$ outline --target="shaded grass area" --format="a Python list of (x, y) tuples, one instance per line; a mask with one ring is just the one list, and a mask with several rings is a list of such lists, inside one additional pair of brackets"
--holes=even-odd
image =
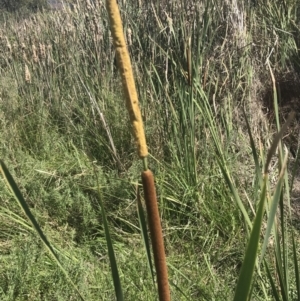
[[(185, 9), (180, 8), (180, 3), (160, 5), (151, 1), (144, 8), (132, 5), (121, 6), (124, 25), (133, 62), (151, 158), (149, 165), (154, 170), (166, 244), (172, 295), (172, 300), (231, 300), (243, 258), (247, 237), (247, 231), (239, 209), (229, 191), (217, 161), (221, 157), (241, 194), (249, 215), (253, 217), (250, 204), (256, 209), (257, 195), (249, 140), (240, 108), (245, 107), (258, 142), (261, 136), (268, 146), (271, 132), (264, 119), (258, 119), (259, 101), (254, 110), (251, 103), (264, 95), (271, 85), (264, 63), (268, 57), (280, 77), (291, 71), (297, 76), (297, 30), (299, 21), (294, 9), (296, 2), (291, 1), (288, 15), (278, 1), (268, 2), (255, 8), (244, 7), (241, 11), (247, 12), (242, 35), (222, 13), (233, 14), (233, 8), (221, 3), (214, 5), (209, 1), (201, 1), (194, 8), (189, 0), (185, 2)], [(136, 208), (135, 186), (139, 178), (140, 164), (137, 159), (125, 109), (104, 7), (97, 0), (94, 4), (83, 2), (72, 10), (33, 15), (27, 20), (8, 17), (1, 32), (0, 78), (0, 156), (7, 164), (36, 218), (56, 248), (64, 266), (87, 300), (112, 300), (114, 296), (100, 210), (97, 205), (97, 190), (93, 169), (94, 165), (100, 181), (126, 300), (157, 300), (141, 239)], [(75, 292), (44, 249), (15, 201), (5, 188), (1, 178), (0, 187), (0, 300), (78, 300)], [(263, 300), (262, 287), (267, 281), (265, 276), (255, 279), (255, 300)], [(188, 58), (188, 41), (191, 37), (191, 62)], [(192, 66), (192, 87), (189, 80), (189, 62)], [(212, 120), (217, 136), (213, 137), (210, 127)], [(265, 82), (265, 87), (257, 86), (260, 81)], [(204, 108), (207, 104), (210, 108), (211, 114)]]

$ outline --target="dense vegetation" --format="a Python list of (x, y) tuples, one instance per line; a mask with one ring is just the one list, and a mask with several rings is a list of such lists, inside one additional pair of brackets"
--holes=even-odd
[(49, 8), (48, 1), (46, 0), (12, 0), (14, 1), (8, 0), (0, 0), (0, 9), (2, 12), (19, 13), (24, 13), (25, 11), (30, 12), (35, 12), (42, 9), (43, 8)]
[[(165, 240), (172, 296), (172, 300), (232, 300), (250, 231), (245, 215), (252, 221), (258, 206), (260, 192), (258, 176), (246, 122), (247, 117), (256, 148), (261, 170), (279, 121), (284, 123), (290, 110), (299, 110), (299, 76), (300, 18), (297, 0), (256, 1), (255, 5), (246, 1), (150, 1), (119, 1), (128, 45), (134, 69), (151, 159), (149, 164), (154, 171)], [(0, 158), (4, 160), (43, 230), (55, 247), (67, 271), (87, 300), (115, 300), (103, 228), (102, 215), (98, 205), (95, 172), (99, 178), (126, 300), (156, 300), (157, 296), (147, 264), (136, 208), (136, 186), (139, 182), (141, 166), (137, 158), (124, 103), (105, 6), (101, 1), (82, 0), (72, 7), (56, 11), (36, 12), (25, 18), (17, 14), (6, 15), (0, 30)], [(79, 300), (73, 288), (42, 245), (29, 222), (1, 178), (0, 185), (0, 300)], [(295, 215), (288, 212), (298, 204), (292, 200), (299, 198), (297, 171), (299, 112), (283, 141), (290, 151), (289, 180), (285, 182), (280, 217), (288, 213), (279, 234), (292, 233), (295, 227)], [(274, 291), (263, 263), (254, 278), (253, 300), (274, 300)], [(278, 153), (271, 160), (268, 194), (271, 200), (282, 162)], [(276, 275), (272, 245), (277, 237), (273, 232), (265, 259), (278, 287), (282, 287)], [(290, 272), (290, 283), (285, 277), (287, 300), (297, 300), (294, 275)], [(283, 260), (285, 271), (296, 263), (284, 254)], [(247, 212), (242, 213), (239, 198)], [(275, 102), (280, 106), (278, 119)], [(286, 242), (287, 250), (292, 250), (292, 245)], [(300, 236), (295, 233), (296, 243)]]

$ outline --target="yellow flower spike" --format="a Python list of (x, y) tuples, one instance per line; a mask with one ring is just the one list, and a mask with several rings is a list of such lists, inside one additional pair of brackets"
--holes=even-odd
[(129, 113), (130, 121), (132, 125), (133, 131), (137, 146), (138, 154), (141, 159), (147, 157), (148, 153), (142, 118), (141, 113), (139, 106), (138, 98), (135, 84), (133, 74), (131, 63), (124, 36), (122, 23), (120, 14), (116, 0), (107, 0), (106, 4), (110, 20), (111, 28), (112, 35), (116, 51), (116, 55), (118, 67), (120, 71), (122, 79), (123, 88), (126, 100), (126, 105)]

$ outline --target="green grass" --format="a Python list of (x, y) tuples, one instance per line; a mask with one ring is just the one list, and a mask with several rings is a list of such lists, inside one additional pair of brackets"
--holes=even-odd
[[(259, 208), (262, 187), (260, 177), (277, 125), (284, 124), (290, 103), (284, 103), (285, 95), (277, 96), (266, 63), (268, 59), (277, 83), (282, 82), (291, 75), (299, 80), (299, 14), (296, 1), (287, 1), (288, 12), (281, 1), (260, 1), (256, 7), (244, 7), (244, 37), (239, 35), (225, 15), (230, 15), (230, 9), (222, 2), (203, 1), (193, 10), (190, 1), (184, 1), (182, 9), (180, 0), (161, 8), (155, 0), (141, 7), (127, 2), (121, 8), (124, 28), (132, 31), (130, 50), (150, 153), (149, 166), (154, 172), (165, 240), (172, 300), (233, 300), (255, 213)], [(86, 300), (114, 300), (115, 295), (106, 243), (102, 212), (99, 207), (96, 173), (98, 177), (125, 300), (157, 300), (140, 229), (136, 198), (136, 186), (140, 178), (141, 164), (137, 157), (124, 106), (119, 75), (115, 64), (106, 11), (101, 5), (89, 9), (83, 0), (77, 11), (38, 13), (25, 20), (13, 15), (2, 17), (7, 21), (1, 25), (0, 78), (0, 157), (8, 167), (31, 211), (52, 245), (63, 267)], [(42, 244), (25, 215), (1, 178), (0, 183), (0, 300), (80, 300), (73, 287)], [(285, 218), (276, 213), (277, 226), (269, 233), (277, 248), (276, 258), (270, 245), (266, 248), (265, 261), (254, 270), (252, 300), (272, 300), (276, 294), (270, 279), (274, 279), (274, 286), (287, 294), (277, 300), (293, 300), (297, 286), (291, 234), (294, 230), (287, 213), (292, 187), (287, 186), (288, 176), (297, 180), (296, 171), (288, 165), (279, 202), (279, 210)], [(283, 163), (284, 151), (282, 147), (280, 160), (276, 154), (271, 159), (266, 203), (269, 208), (278, 180), (278, 168)], [(188, 57), (187, 46), (191, 37), (192, 86), (188, 81)], [(25, 62), (31, 74), (31, 83), (24, 81)], [(265, 241), (262, 230), (258, 250), (258, 256)], [(34, 61), (32, 44), (36, 47), (39, 59)], [(277, 123), (267, 123), (275, 115), (278, 110)], [(271, 105), (263, 111), (271, 92)], [(263, 227), (267, 227), (266, 213), (262, 219)], [(299, 236), (295, 232), (295, 243), (299, 246)], [(279, 261), (275, 278), (275, 260)], [(281, 107), (272, 109), (277, 101)], [(250, 124), (248, 132), (245, 116)], [(254, 139), (250, 144), (249, 132)], [(277, 280), (282, 276), (281, 286)]]

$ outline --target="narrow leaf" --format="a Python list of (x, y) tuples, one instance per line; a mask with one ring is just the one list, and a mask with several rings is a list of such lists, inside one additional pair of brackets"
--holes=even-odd
[(101, 209), (102, 216), (105, 234), (107, 244), (108, 252), (111, 268), (112, 275), (115, 291), (115, 293), (117, 301), (124, 301), (124, 300), (121, 283), (118, 270), (116, 259), (110, 234), (106, 215), (103, 202), (102, 200), (102, 196), (100, 188), (100, 186), (97, 174), (94, 168), (95, 177), (96, 176), (98, 192), (99, 201), (99, 205)]
[(263, 187), (260, 201), (258, 209), (248, 243), (245, 255), (237, 285), (234, 298), (234, 301), (246, 301), (251, 299), (250, 292), (256, 260), (257, 255), (260, 236), (261, 227), (262, 223), (264, 210), (266, 196), (266, 192), (267, 174), (264, 177)]
[(280, 296), (279, 298), (279, 294), (274, 281), (268, 266), (267, 262), (264, 260), (265, 265), (267, 273), (267, 275), (269, 279), (272, 289), (272, 292), (274, 297), (276, 301), (281, 301)]
[(276, 186), (275, 192), (271, 202), (271, 206), (267, 223), (266, 231), (260, 257), (260, 262), (262, 262), (267, 246), (270, 234), (271, 233), (275, 217), (277, 210), (278, 205), (282, 191), (283, 183), (283, 176), (284, 176), (287, 163), (288, 156), (286, 154), (283, 167), (282, 168), (278, 182)]
[(292, 231), (292, 235), (293, 251), (293, 256), (295, 272), (296, 285), (297, 291), (297, 300), (300, 300), (300, 285), (299, 268), (297, 254), (295, 241), (294, 237), (294, 233)]
[(54, 259), (61, 270), (65, 275), (67, 279), (71, 284), (76, 291), (80, 298), (80, 299), (84, 301), (84, 299), (77, 287), (72, 280), (65, 269), (63, 267), (57, 255), (52, 246), (45, 235), (44, 234), (35, 218), (31, 212), (22, 194), (10, 173), (2, 160), (0, 160), (1, 169), (0, 167), (0, 169), (3, 176), (10, 190), (13, 194), (26, 215), (32, 224), (34, 228), (37, 232), (40, 238)]
[(140, 196), (140, 190), (138, 186), (137, 187), (137, 205), (139, 221), (141, 229), (141, 233), (143, 238), (144, 246), (145, 246), (148, 263), (148, 264), (152, 278), (154, 284), (155, 282), (155, 278), (153, 266), (152, 262), (151, 255), (148, 232), (147, 228), (147, 224), (146, 219), (141, 201)]
[(277, 146), (279, 142), (288, 128), (289, 125), (294, 118), (295, 114), (295, 112), (291, 112), (293, 113), (290, 113), (288, 119), (281, 129), (275, 136), (269, 151), (267, 157), (265, 167), (265, 175), (268, 171), (268, 168), (272, 158), (276, 151)]
[(262, 177), (258, 158), (254, 141), (251, 130), (248, 120), (244, 109), (243, 112), (246, 123), (247, 128), (250, 141), (250, 144), (254, 161), (255, 165), (255, 167), (256, 175), (258, 179), (260, 184), (262, 183)]
[(284, 272), (282, 267), (281, 254), (280, 252), (276, 251), (275, 253), (276, 267), (278, 278), (279, 278), (280, 290), (282, 298), (283, 301), (287, 301), (289, 300), (288, 295), (287, 289), (285, 281)]
[(232, 194), (244, 217), (250, 229), (252, 228), (252, 224), (250, 220), (249, 216), (239, 196), (237, 191), (234, 186), (227, 171), (224, 167), (222, 163), (218, 159), (219, 166)]

